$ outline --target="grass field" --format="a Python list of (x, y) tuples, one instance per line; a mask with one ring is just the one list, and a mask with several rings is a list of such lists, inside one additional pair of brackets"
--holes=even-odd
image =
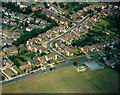
[(72, 59), (69, 60), (71, 61), (78, 61), (87, 59), (84, 55), (83, 57), (79, 57)]
[(118, 73), (113, 70), (109, 68), (105, 68), (100, 70), (94, 71), (89, 71), (90, 69), (87, 71), (87, 70), (81, 73), (78, 73), (72, 66), (68, 66), (68, 67), (57, 69), (53, 71), (41, 74), (31, 78), (24, 80), (16, 82), (18, 83), (13, 83), (3, 87), (2, 91), (4, 92), (2, 93), (111, 93), (118, 92), (117, 85), (118, 87)]

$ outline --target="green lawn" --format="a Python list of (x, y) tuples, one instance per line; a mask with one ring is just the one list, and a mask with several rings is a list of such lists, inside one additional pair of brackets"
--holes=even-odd
[[(87, 72), (85, 71), (81, 73), (78, 73), (72, 66), (68, 66), (68, 67), (57, 69), (53, 71), (39, 75), (36, 76), (25, 80), (20, 81), (7, 85), (2, 88), (2, 92), (5, 93), (113, 93), (118, 92), (118, 88), (117, 90), (118, 84), (118, 73), (115, 71), (109, 68), (107, 68), (95, 71)], [(26, 84), (28, 85), (25, 85)]]
[(48, 64), (47, 63), (43, 63), (44, 66)]
[(59, 57), (55, 60), (58, 61), (62, 61), (63, 59)]
[(46, 68), (50, 68), (49, 64), (48, 66), (47, 64)]
[(87, 59), (84, 55), (83, 57), (79, 57), (72, 59), (69, 60), (71, 61), (78, 61)]
[(90, 55), (94, 54), (99, 53), (98, 51), (94, 51), (92, 52), (91, 52), (86, 53)]
[(100, 54), (94, 54), (96, 55), (91, 55), (92, 59), (93, 58), (101, 56)]
[(63, 61), (59, 62), (56, 64), (54, 65), (58, 65), (66, 63), (64, 62), (66, 61)]

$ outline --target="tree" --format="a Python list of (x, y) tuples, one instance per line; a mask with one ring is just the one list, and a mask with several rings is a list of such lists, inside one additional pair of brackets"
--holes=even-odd
[(29, 26), (28, 25), (28, 22), (26, 20), (25, 22), (25, 27)]
[(79, 64), (75, 61), (74, 63), (73, 61), (73, 65), (76, 66)]
[(36, 67), (35, 65), (34, 69), (38, 69), (37, 65)]
[(32, 70), (31, 68), (32, 72), (34, 70), (34, 66), (32, 64), (31, 66)]
[(49, 7), (45, 1), (44, 4), (45, 8), (49, 8)]
[(52, 3), (56, 6), (59, 5), (55, 2)]
[(18, 72), (18, 76), (19, 75), (22, 73)]
[(5, 78), (2, 74), (2, 80), (5, 80)]
[(73, 23), (71, 21), (70, 24), (67, 25), (70, 27), (74, 26), (73, 25)]
[(26, 14), (28, 14), (32, 12), (32, 10), (30, 6), (27, 6), (27, 7), (24, 12)]
[(64, 5), (61, 1), (59, 4), (60, 8), (63, 8), (64, 6)]
[(21, 22), (20, 21), (20, 26), (24, 26), (25, 25)]
[(67, 3), (65, 7), (66, 10), (69, 9), (69, 4)]
[(52, 71), (52, 68), (49, 69)]
[(42, 56), (47, 54), (43, 52), (40, 54)]

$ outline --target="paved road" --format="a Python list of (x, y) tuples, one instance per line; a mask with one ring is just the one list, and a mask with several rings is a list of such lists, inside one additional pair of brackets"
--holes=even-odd
[(63, 55), (59, 53), (49, 45), (53, 42), (53, 41), (58, 39), (64, 36), (69, 33), (70, 33), (71, 30), (74, 29), (84, 22), (89, 16), (90, 15), (86, 16), (82, 21), (75, 23), (77, 24), (66, 32), (55, 38), (49, 41), (47, 44), (48, 49), (52, 51), (53, 52), (66, 61), (66, 63), (71, 63), (68, 58), (67, 58)]

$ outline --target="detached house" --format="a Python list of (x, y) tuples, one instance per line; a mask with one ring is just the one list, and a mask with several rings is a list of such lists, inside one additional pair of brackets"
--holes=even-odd
[(9, 48), (11, 54), (12, 53), (13, 54), (14, 53), (18, 53), (18, 51), (16, 47), (14, 46), (13, 46)]
[(71, 56), (74, 55), (73, 50), (68, 47), (65, 47), (65, 48), (67, 55), (67, 56)]
[(25, 69), (30, 68), (30, 65), (28, 64), (21, 66), (18, 67), (22, 70), (27, 70)]
[(53, 53), (52, 53), (48, 55), (47, 56), (49, 60), (52, 59), (57, 59), (57, 55)]
[(85, 53), (90, 51), (90, 50), (89, 46), (85, 46), (80, 49)]
[(41, 63), (47, 62), (46, 61), (46, 60), (44, 56), (42, 57), (38, 57), (38, 61)]
[(32, 27), (28, 26), (27, 28), (26, 26), (26, 31), (29, 31), (29, 33), (32, 29)]
[(37, 65), (38, 61), (38, 59), (34, 59), (29, 61), (28, 60), (28, 64), (35, 65)]

